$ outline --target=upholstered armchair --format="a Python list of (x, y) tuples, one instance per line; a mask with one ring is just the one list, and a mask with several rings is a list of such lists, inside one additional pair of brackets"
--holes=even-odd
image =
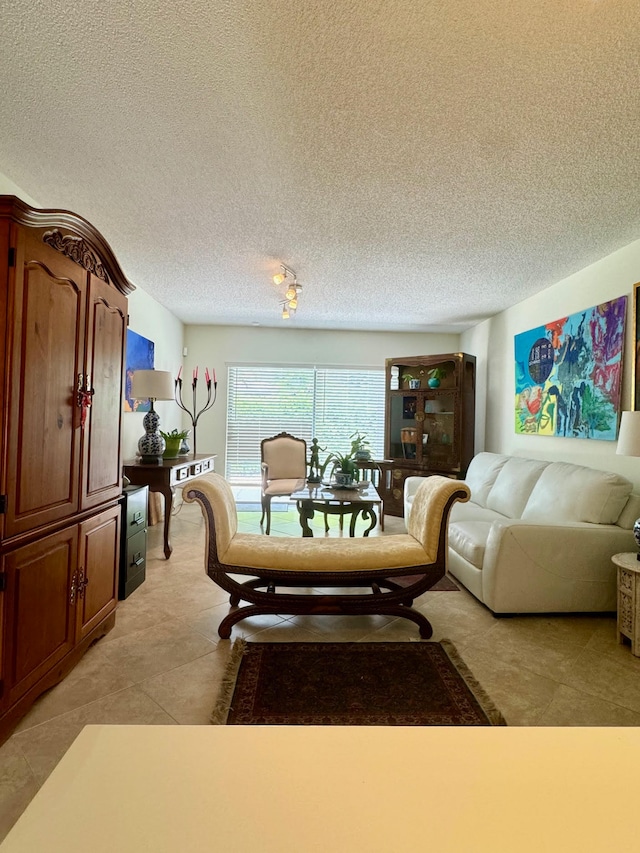
[(271, 513), (271, 500), (273, 496), (288, 496), (303, 487), (306, 481), (307, 465), (307, 446), (305, 441), (287, 433), (283, 432), (275, 436), (261, 441), (262, 490), (261, 497), (262, 508), (261, 527), (266, 517), (266, 535), (270, 535)]

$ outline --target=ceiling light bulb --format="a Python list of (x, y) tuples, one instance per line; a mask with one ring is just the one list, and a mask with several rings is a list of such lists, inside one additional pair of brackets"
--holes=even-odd
[(289, 319), (290, 317), (289, 311), (287, 306), (286, 305), (283, 309), (282, 314), (282, 319)]
[(285, 280), (286, 276), (284, 273), (279, 273), (273, 276), (273, 281), (275, 285), (280, 285)]
[(290, 286), (287, 290), (285, 294), (285, 298), (289, 300), (293, 299), (296, 295), (296, 290), (294, 287)]
[(294, 298), (289, 301), (288, 305), (289, 309), (295, 310), (297, 307), (297, 300), (298, 299)]
[(295, 289), (298, 294), (302, 292), (302, 285), (300, 285), (296, 280), (295, 285)]

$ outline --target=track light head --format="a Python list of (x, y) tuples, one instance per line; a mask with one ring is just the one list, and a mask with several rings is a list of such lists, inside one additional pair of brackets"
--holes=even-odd
[(298, 282), (296, 272), (284, 264), (280, 264), (282, 272), (276, 274), (272, 277), (273, 283), (277, 286), (281, 285), (289, 277), (293, 280), (289, 283), (284, 296), (284, 300), (281, 301), (282, 309), (282, 319), (290, 319), (292, 312), (294, 315), (298, 305), (298, 296), (302, 291), (302, 287)]

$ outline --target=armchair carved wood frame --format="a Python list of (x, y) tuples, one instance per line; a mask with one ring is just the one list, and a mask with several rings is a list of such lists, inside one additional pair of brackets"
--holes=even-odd
[(261, 492), (262, 515), (260, 522), (261, 527), (266, 517), (266, 535), (270, 535), (271, 519), (271, 499), (275, 496), (287, 496), (302, 488), (306, 480), (307, 466), (307, 446), (305, 441), (286, 432), (282, 432), (277, 435), (261, 441), (261, 471), (262, 475)]
[(469, 489), (464, 483), (437, 476), (426, 478), (415, 496), (407, 534), (365, 538), (310, 538), (268, 537), (258, 534), (237, 532), (237, 517), (232, 489), (220, 475), (210, 474), (193, 481), (185, 491), (185, 501), (200, 503), (206, 526), (205, 569), (210, 578), (230, 594), (230, 610), (217, 629), (221, 638), (228, 639), (234, 624), (247, 617), (266, 614), (303, 614), (352, 615), (375, 614), (406, 618), (418, 625), (421, 638), (430, 639), (433, 628), (423, 613), (412, 607), (415, 598), (431, 588), (446, 573), (447, 527), (450, 508), (455, 500), (469, 500)]

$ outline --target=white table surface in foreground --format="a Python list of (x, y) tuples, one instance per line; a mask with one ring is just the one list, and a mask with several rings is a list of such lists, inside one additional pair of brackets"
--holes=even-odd
[(519, 728), (164, 726), (91, 726), (84, 729), (0, 847), (1, 853), (114, 853), (201, 853), (215, 851), (323, 853), (430, 850), (438, 853), (623, 850), (637, 847), (637, 817), (623, 786), (640, 762), (640, 730), (632, 728)]

